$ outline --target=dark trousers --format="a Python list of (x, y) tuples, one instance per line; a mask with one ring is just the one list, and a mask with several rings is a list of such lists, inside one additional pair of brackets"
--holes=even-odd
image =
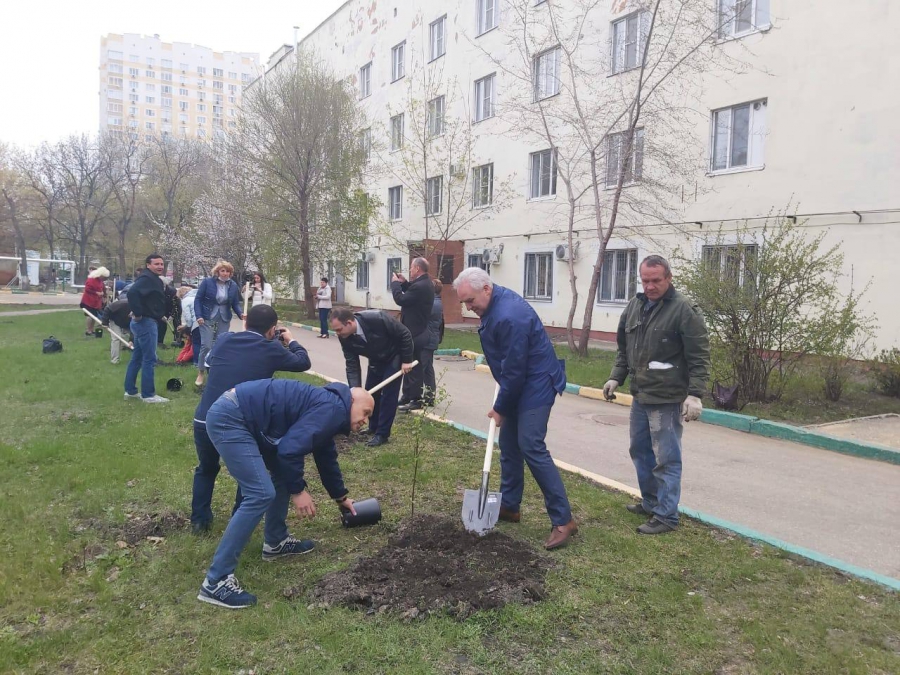
[[(400, 377), (374, 395), (375, 404), (373, 412), (369, 419), (369, 430), (373, 433), (385, 437), (389, 437), (394, 419), (396, 415), (398, 403), (398, 396), (400, 389)], [(365, 385), (366, 389), (370, 389), (400, 369), (399, 360), (392, 361), (394, 362), (370, 364), (368, 371)]]
[(158, 319), (157, 322), (158, 329), (157, 342), (158, 345), (163, 345), (165, 342), (165, 338), (168, 326), (168, 323), (163, 319)]
[(414, 360), (418, 360), (419, 364), (403, 377), (402, 398), (403, 402), (416, 401), (421, 401), (424, 382), (424, 370), (422, 362), (422, 352), (424, 347), (432, 337), (427, 329), (413, 338), (413, 356)]
[(328, 328), (328, 316), (331, 308), (319, 308), (318, 312), (320, 324), (320, 335), (326, 336), (329, 335)]
[(199, 327), (192, 329), (191, 334), (192, 349), (193, 351), (192, 361), (194, 365), (198, 365), (199, 356), (202, 345), (201, 336)]
[[(194, 472), (193, 488), (191, 510), (191, 523), (198, 525), (208, 525), (213, 519), (211, 504), (216, 478), (220, 470), (220, 456), (209, 436), (205, 424), (194, 421), (193, 426), (195, 447), (199, 463)], [(236, 511), (242, 500), (240, 488), (238, 487), (232, 512)]]
[(435, 350), (429, 349), (423, 349), (420, 354), (420, 363), (422, 364), (424, 385), (423, 392), (423, 399), (426, 404), (433, 407), (435, 402), (436, 382), (436, 378), (434, 368), (434, 356)]

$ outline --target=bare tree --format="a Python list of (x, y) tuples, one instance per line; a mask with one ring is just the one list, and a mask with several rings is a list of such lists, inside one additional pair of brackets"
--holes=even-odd
[(19, 270), (18, 277), (20, 289), (27, 290), (29, 286), (27, 259), (26, 250), (27, 246), (24, 216), (23, 194), (26, 188), (26, 184), (16, 166), (17, 162), (14, 158), (15, 151), (7, 145), (0, 143), (0, 224), (5, 223), (11, 228), (17, 252), (19, 256)]
[[(610, 238), (647, 236), (646, 226), (674, 222), (684, 207), (685, 185), (692, 197), (700, 190), (696, 178), (704, 168), (704, 157), (694, 131), (707, 114), (699, 103), (705, 78), (717, 73), (734, 73), (744, 68), (740, 62), (722, 55), (715, 42), (720, 19), (709, 0), (623, 0), (613, 3), (614, 22), (610, 34), (596, 27), (609, 24), (609, 3), (590, 0), (535, 5), (534, 0), (513, 0), (501, 30), (506, 34), (507, 57), (493, 60), (516, 85), (501, 110), (515, 135), (541, 139), (550, 150), (532, 173), (532, 189), (542, 189), (541, 181), (560, 179), (567, 195), (563, 212), (555, 214), (567, 239), (569, 281), (572, 298), (566, 325), (570, 350), (586, 355), (594, 308)], [(581, 223), (595, 237), (596, 254), (584, 297), (583, 314), (576, 341), (575, 319), (583, 285), (578, 283), (575, 262)]]
[(119, 273), (126, 273), (126, 241), (135, 218), (140, 216), (140, 200), (142, 183), (148, 171), (151, 157), (148, 147), (130, 136), (118, 136), (110, 134), (101, 138), (100, 151), (104, 159), (103, 164), (106, 179), (111, 189), (111, 201), (108, 218), (115, 230), (116, 255)]
[(361, 256), (368, 232), (368, 220), (373, 206), (362, 188), (362, 173), (365, 163), (364, 152), (357, 140), (363, 119), (355, 94), (347, 82), (339, 80), (315, 54), (301, 51), (283, 62), (243, 95), (243, 114), (236, 133), (232, 135), (229, 149), (255, 182), (271, 223), (271, 238), (279, 242), (283, 256), (300, 273), (308, 313), (314, 315), (313, 275), (325, 260), (332, 261), (339, 267), (348, 267)]
[(48, 247), (48, 254), (51, 259), (56, 257), (58, 244), (59, 220), (63, 204), (63, 190), (59, 172), (53, 160), (54, 148), (45, 143), (30, 152), (21, 152), (16, 155), (16, 162), (19, 170), (28, 187), (29, 217), (40, 232)]

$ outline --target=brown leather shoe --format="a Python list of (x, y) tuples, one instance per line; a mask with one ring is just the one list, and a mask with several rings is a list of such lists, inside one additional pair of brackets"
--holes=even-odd
[(520, 512), (516, 511), (512, 511), (501, 506), (499, 510), (499, 520), (512, 523), (519, 523), (521, 518)]
[(565, 546), (570, 538), (579, 532), (577, 526), (573, 518), (568, 524), (560, 526), (556, 526), (552, 528), (550, 536), (544, 544), (545, 550), (551, 550)]

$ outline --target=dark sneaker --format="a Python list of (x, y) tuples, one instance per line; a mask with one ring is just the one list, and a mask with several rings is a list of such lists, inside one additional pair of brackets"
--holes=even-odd
[(423, 405), (421, 401), (416, 400), (402, 405), (398, 405), (398, 410), (404, 412), (409, 412), (414, 410), (418, 410), (422, 409)]
[(662, 534), (674, 531), (675, 527), (655, 518), (657, 517), (653, 517), (645, 523), (637, 527), (637, 532), (641, 534), (653, 535)]
[(387, 443), (389, 439), (387, 437), (376, 434), (365, 444), (369, 447), (377, 447)]
[(312, 551), (316, 544), (311, 540), (299, 540), (292, 536), (289, 536), (275, 547), (264, 544), (262, 555), (262, 559), (269, 562), (294, 555), (301, 555)]
[(202, 536), (208, 534), (211, 528), (211, 522), (196, 522), (191, 524), (191, 528), (192, 534), (196, 536)]
[(645, 510), (641, 502), (636, 504), (630, 504), (625, 507), (630, 513), (647, 517), (652, 517), (652, 513)]
[(258, 602), (256, 596), (244, 591), (233, 574), (211, 585), (205, 578), (202, 584), (197, 599), (203, 602), (231, 609), (240, 609), (252, 606)]
[(519, 511), (513, 511), (505, 508), (501, 506), (499, 512), (498, 519), (505, 522), (515, 523), (519, 523), (521, 519), (521, 515)]

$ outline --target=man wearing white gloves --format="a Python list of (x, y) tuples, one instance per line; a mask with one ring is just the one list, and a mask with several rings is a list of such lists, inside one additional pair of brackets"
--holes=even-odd
[(628, 376), (633, 399), (630, 416), (630, 455), (635, 465), (642, 498), (640, 503), (627, 506), (628, 511), (648, 519), (636, 529), (640, 534), (661, 534), (674, 530), (678, 525), (682, 466), (681, 453), (682, 421), (697, 420), (702, 412), (702, 397), (706, 391), (710, 360), (708, 333), (697, 306), (673, 287), (670, 265), (662, 256), (650, 255), (642, 261), (639, 270), (643, 291), (631, 299), (621, 316), (617, 333), (618, 350), (615, 364), (602, 392), (609, 401)]

